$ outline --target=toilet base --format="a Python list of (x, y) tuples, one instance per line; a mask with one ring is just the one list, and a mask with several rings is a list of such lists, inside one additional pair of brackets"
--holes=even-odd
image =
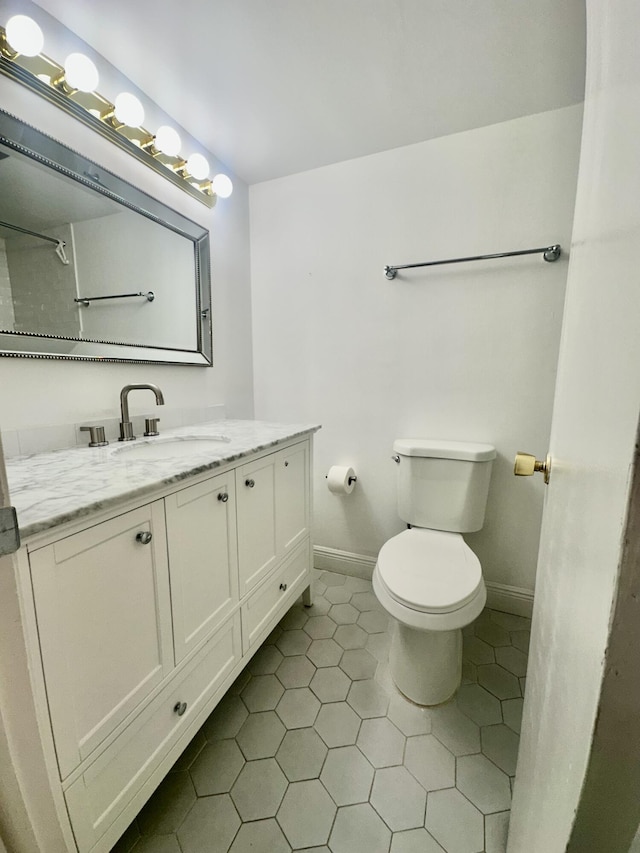
[(389, 659), (391, 677), (398, 688), (407, 698), (418, 705), (429, 706), (442, 704), (453, 696), (461, 684), (462, 672), (462, 631), (458, 629), (446, 631), (432, 631), (415, 629), (395, 620)]

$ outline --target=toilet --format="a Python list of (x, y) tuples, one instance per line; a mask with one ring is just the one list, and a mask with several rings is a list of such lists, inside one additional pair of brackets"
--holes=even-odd
[(492, 466), (496, 453), (494, 446), (482, 443), (424, 439), (397, 439), (394, 443), (394, 459), (398, 464), (398, 513), (409, 528), (388, 540), (381, 548), (373, 574), (373, 589), (382, 606), (395, 620), (389, 659), (391, 676), (398, 689), (415, 704), (429, 706), (444, 703), (454, 695), (461, 683), (462, 665), (462, 628), (478, 617), (486, 602), (486, 590), (479, 560), (463, 539), (462, 534), (479, 530), (483, 525)]

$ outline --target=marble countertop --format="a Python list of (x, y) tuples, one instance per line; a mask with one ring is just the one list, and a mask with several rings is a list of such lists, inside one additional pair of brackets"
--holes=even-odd
[(178, 456), (159, 459), (130, 459), (124, 450), (124, 443), (115, 442), (104, 448), (79, 447), (9, 459), (6, 464), (11, 502), (17, 511), (21, 537), (23, 541), (32, 535), (132, 499), (138, 498), (195, 475), (210, 471), (299, 436), (314, 432), (320, 428), (318, 424), (286, 424), (241, 420), (223, 420), (163, 431), (159, 438), (138, 439), (125, 445), (130, 448), (148, 442), (165, 442), (169, 438), (184, 439), (192, 436), (225, 438), (215, 450), (192, 441), (193, 451), (183, 452)]

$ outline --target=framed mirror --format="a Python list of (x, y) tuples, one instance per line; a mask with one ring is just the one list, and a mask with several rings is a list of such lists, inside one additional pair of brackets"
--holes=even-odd
[(181, 364), (207, 366), (212, 365), (212, 333), (209, 238), (207, 230), (51, 138), (0, 109), (0, 356)]

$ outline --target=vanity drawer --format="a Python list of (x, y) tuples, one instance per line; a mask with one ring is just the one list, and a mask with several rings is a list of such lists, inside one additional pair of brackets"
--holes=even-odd
[(245, 653), (254, 644), (274, 618), (278, 610), (290, 605), (310, 581), (311, 577), (310, 566), (310, 545), (308, 539), (298, 547), (285, 561), (248, 599), (242, 607), (242, 623), (243, 649)]
[[(184, 669), (139, 715), (126, 729), (65, 791), (65, 798), (80, 852), (90, 851), (134, 797), (193, 719), (202, 711), (241, 657), (241, 641), (240, 618), (237, 612), (211, 639), (203, 649)], [(186, 706), (182, 714), (178, 713), (184, 702)]]

